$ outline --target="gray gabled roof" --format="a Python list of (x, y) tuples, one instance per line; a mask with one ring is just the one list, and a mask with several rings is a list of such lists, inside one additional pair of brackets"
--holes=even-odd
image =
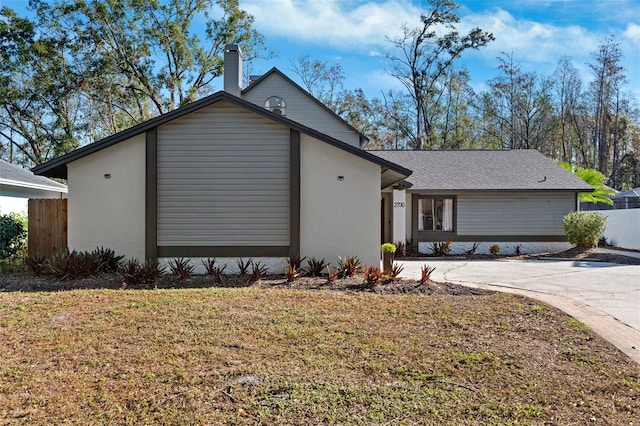
[(3, 160), (0, 160), (0, 185), (7, 185), (11, 186), (61, 192), (66, 193), (67, 189), (66, 185), (57, 182), (42, 176), (37, 176), (30, 171), (22, 168)]
[(387, 160), (322, 133), (254, 104), (223, 91), (221, 91), (172, 111), (144, 122), (118, 133), (37, 166), (32, 169), (35, 174), (46, 176), (67, 179), (67, 164), (78, 159), (106, 148), (140, 134), (157, 126), (164, 124), (193, 112), (221, 101), (226, 101), (283, 124), (291, 129), (308, 135), (335, 147), (378, 165), (382, 167), (383, 183), (390, 182), (394, 183), (405, 178), (410, 175), (412, 171)]
[(638, 187), (623, 192), (619, 192), (615, 195), (608, 197), (613, 200), (628, 198), (640, 198), (640, 187)]
[(369, 151), (380, 157), (413, 170), (415, 172), (406, 181), (413, 185), (411, 190), (453, 191), (506, 190), (531, 191), (544, 190), (593, 191), (592, 187), (561, 167), (552, 160), (535, 150), (459, 150), (413, 151), (405, 150), (403, 151)]
[(255, 87), (257, 87), (260, 83), (262, 81), (274, 74), (278, 75), (302, 93), (312, 101), (328, 112), (330, 114), (345, 125), (345, 126), (358, 134), (360, 139), (360, 147), (364, 146), (369, 140), (369, 138), (354, 127), (319, 100), (313, 96), (276, 67), (274, 67), (252, 82), (248, 87), (242, 90), (242, 94), (245, 94)]

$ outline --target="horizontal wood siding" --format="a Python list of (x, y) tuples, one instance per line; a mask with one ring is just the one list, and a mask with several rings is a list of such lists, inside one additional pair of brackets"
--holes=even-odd
[(466, 194), (457, 196), (457, 235), (546, 235), (565, 235), (562, 223), (563, 216), (575, 208), (575, 197), (573, 193), (528, 193), (493, 194)]
[(158, 156), (157, 201), (158, 207), (157, 230), (158, 246), (289, 246), (290, 241), (289, 133), (289, 128), (222, 101), (158, 128)]
[(285, 102), (286, 106), (285, 117), (326, 134), (351, 145), (359, 147), (359, 136), (354, 130), (350, 129), (336, 117), (324, 109), (303, 93), (277, 74), (273, 74), (243, 95), (244, 99), (262, 107), (267, 99), (272, 96), (280, 96)]

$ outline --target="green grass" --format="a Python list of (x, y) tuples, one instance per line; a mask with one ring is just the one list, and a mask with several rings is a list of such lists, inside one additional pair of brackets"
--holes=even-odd
[(157, 424), (205, 425), (234, 424), (548, 424), (590, 423), (627, 424), (640, 418), (640, 383), (638, 366), (590, 331), (561, 312), (533, 300), (505, 294), (467, 297), (382, 296), (369, 294), (316, 291), (212, 288), (172, 290), (80, 290), (44, 293), (0, 293), (0, 424), (121, 424), (128, 425)]

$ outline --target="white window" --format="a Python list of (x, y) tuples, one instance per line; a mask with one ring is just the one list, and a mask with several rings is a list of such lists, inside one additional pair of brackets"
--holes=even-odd
[(454, 231), (454, 198), (420, 198), (418, 202), (418, 231)]
[(265, 102), (264, 107), (270, 111), (280, 115), (285, 116), (286, 105), (284, 100), (280, 97), (276, 96), (273, 96), (268, 98)]

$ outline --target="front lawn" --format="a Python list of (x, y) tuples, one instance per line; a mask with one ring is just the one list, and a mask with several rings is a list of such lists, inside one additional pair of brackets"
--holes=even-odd
[(187, 425), (260, 424), (589, 424), (628, 425), (640, 418), (640, 368), (615, 348), (560, 311), (530, 299), (506, 294), (450, 296), (392, 295), (352, 292), (246, 288), (202, 288), (166, 290), (79, 290), (52, 292), (0, 292), (0, 424), (50, 425), (55, 424), (183, 424)]

